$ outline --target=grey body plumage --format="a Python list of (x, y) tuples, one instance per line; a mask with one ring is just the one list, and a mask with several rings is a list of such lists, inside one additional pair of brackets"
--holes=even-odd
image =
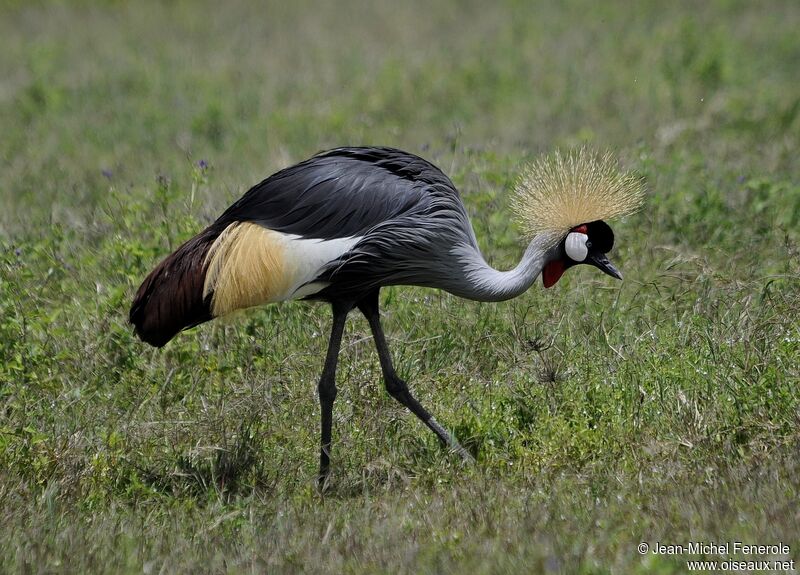
[(412, 285), (442, 289), (464, 298), (483, 301), (498, 301), (514, 297), (529, 287), (541, 269), (534, 252), (511, 272), (498, 272), (489, 267), (482, 256), (466, 210), (452, 181), (434, 165), (412, 154), (391, 148), (340, 148), (319, 154), (302, 163), (277, 173), (252, 189), (222, 215), (218, 222), (252, 220), (268, 228), (309, 238), (325, 239), (360, 236), (361, 240), (348, 252), (329, 264), (312, 282), (325, 282), (331, 285), (308, 299), (359, 298), (374, 289), (391, 285)]

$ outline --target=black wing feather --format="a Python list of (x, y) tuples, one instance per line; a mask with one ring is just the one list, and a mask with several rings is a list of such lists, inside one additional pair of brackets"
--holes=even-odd
[(429, 186), (450, 188), (457, 198), (457, 193), (451, 181), (434, 165), (415, 155), (392, 148), (367, 147), (363, 148), (340, 148), (320, 153), (305, 161), (280, 171), (254, 186), (220, 216), (216, 224), (225, 225), (237, 221), (252, 221), (274, 230), (309, 238), (323, 239), (360, 236), (378, 224), (429, 202)]

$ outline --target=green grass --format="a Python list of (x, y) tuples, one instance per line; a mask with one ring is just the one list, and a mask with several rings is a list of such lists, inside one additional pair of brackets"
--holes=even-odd
[[(431, 573), (445, 572), (684, 573), (686, 557), (639, 556), (638, 542), (685, 544), (690, 541), (786, 543), (800, 561), (800, 441), (800, 46), (797, 2), (571, 3), (301, 3), (79, 2), (6, 2), (0, 10), (0, 566), (2, 572), (236, 572)], [(482, 305), (425, 289), (384, 289), (385, 322), (398, 367), (420, 399), (478, 458), (476, 467), (462, 468), (421, 424), (384, 393), (366, 322), (354, 315), (347, 328), (338, 378), (331, 491), (322, 499), (315, 490), (319, 410), (315, 392), (327, 339), (329, 309), (298, 303), (270, 307), (193, 329), (158, 351), (137, 341), (125, 320), (132, 295), (148, 269), (261, 178), (320, 149), (345, 144), (388, 144), (419, 153), (440, 165), (459, 186), (488, 261), (501, 268), (514, 265), (523, 248), (506, 206), (521, 164), (541, 152), (583, 144), (613, 150), (648, 183), (645, 211), (617, 224), (613, 258), (627, 278), (620, 283), (589, 269), (571, 270), (551, 291), (536, 287), (512, 302)]]

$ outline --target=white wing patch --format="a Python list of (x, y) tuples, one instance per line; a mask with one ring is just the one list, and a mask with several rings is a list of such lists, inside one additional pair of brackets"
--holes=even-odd
[(327, 264), (337, 259), (351, 249), (362, 237), (337, 238), (329, 240), (307, 239), (300, 236), (278, 232), (251, 222), (237, 222), (227, 227), (212, 245), (206, 257), (207, 270), (205, 280), (203, 297), (211, 296), (211, 312), (216, 317), (244, 308), (275, 302), (305, 297), (325, 288), (327, 283), (313, 281)]
[(352, 249), (352, 247), (363, 238), (357, 237), (338, 238), (327, 240), (302, 238), (301, 236), (282, 234), (286, 239), (286, 249), (285, 256), (289, 267), (294, 269), (291, 285), (282, 299), (298, 299), (320, 291), (329, 285), (327, 282), (312, 282), (327, 264), (337, 259)]

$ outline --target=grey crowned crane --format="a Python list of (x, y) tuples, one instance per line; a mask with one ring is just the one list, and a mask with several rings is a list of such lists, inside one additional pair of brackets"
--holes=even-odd
[(337, 361), (347, 314), (357, 307), (368, 321), (376, 346), (387, 392), (414, 413), (443, 443), (468, 460), (472, 456), (419, 403), (395, 371), (379, 314), (379, 290), (386, 285), (411, 285), (442, 289), (466, 299), (489, 302), (506, 300), (524, 293), (541, 273), (545, 287), (552, 287), (567, 269), (579, 264), (591, 265), (620, 280), (622, 276), (606, 257), (614, 242), (612, 230), (603, 220), (635, 211), (643, 200), (640, 182), (631, 175), (617, 171), (609, 155), (599, 157), (586, 152), (540, 159), (522, 174), (512, 206), (530, 242), (519, 264), (509, 272), (490, 268), (481, 254), (467, 212), (453, 183), (440, 169), (418, 156), (392, 148), (354, 147), (329, 150), (278, 172), (251, 188), (210, 226), (178, 248), (149, 274), (135, 294), (129, 318), (141, 340), (160, 348), (181, 331), (242, 308), (295, 299), (326, 301), (332, 305), (333, 319), (326, 358), (318, 386), (321, 415), (320, 487), (325, 487), (328, 475)]

